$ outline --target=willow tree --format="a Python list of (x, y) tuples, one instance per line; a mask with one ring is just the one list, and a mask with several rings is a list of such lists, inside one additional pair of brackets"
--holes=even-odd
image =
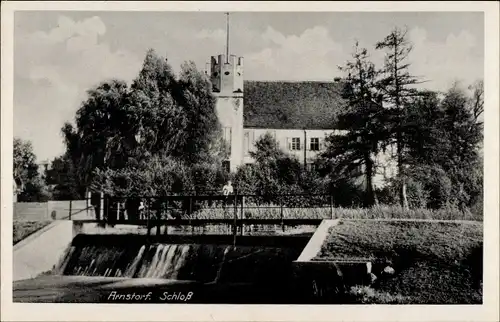
[[(210, 82), (204, 74), (196, 69), (195, 64), (187, 63), (182, 66), (180, 76), (176, 75), (166, 59), (149, 50), (146, 55), (141, 69), (129, 88), (125, 82), (117, 80), (105, 81), (88, 91), (87, 98), (76, 113), (75, 126), (68, 123), (63, 128), (68, 154), (78, 169), (83, 182), (95, 188), (117, 185), (107, 185), (106, 180), (122, 181), (123, 174), (137, 172), (142, 177), (136, 184), (149, 185), (158, 184), (147, 179), (153, 177), (151, 173), (157, 164), (175, 164), (181, 161), (187, 168), (197, 163), (215, 163), (217, 158), (212, 157), (213, 150), (219, 147), (220, 126), (215, 109), (215, 99), (210, 92)], [(164, 191), (162, 187), (144, 187), (143, 191)]]

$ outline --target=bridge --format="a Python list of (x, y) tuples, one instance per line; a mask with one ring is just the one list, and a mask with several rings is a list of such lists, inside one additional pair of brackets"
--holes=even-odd
[[(335, 218), (333, 196), (322, 194), (291, 194), (269, 195), (243, 194), (234, 193), (228, 196), (221, 195), (217, 192), (189, 193), (184, 192), (168, 194), (157, 196), (113, 196), (101, 195), (90, 202), (95, 212), (95, 218), (77, 219), (81, 223), (95, 223), (113, 227), (119, 225), (146, 227), (148, 235), (156, 227), (157, 235), (163, 227), (163, 234), (167, 234), (170, 230), (185, 234), (208, 234), (212, 233), (236, 235), (242, 235), (259, 233), (285, 233), (291, 229), (308, 227), (314, 229), (325, 219)], [(69, 216), (72, 221), (76, 219)]]

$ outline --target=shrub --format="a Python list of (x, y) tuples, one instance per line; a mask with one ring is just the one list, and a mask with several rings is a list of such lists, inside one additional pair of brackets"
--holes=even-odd
[(347, 296), (349, 302), (360, 304), (412, 304), (412, 298), (408, 296), (403, 296), (399, 294), (394, 295), (386, 292), (381, 292), (367, 286), (353, 286), (350, 290)]

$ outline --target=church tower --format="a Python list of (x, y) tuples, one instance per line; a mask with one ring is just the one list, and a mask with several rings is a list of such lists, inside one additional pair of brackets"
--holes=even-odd
[(212, 56), (209, 64), (207, 64), (205, 73), (209, 76), (212, 84), (212, 94), (217, 98), (216, 108), (218, 117), (223, 131), (223, 135), (229, 150), (229, 158), (224, 162), (226, 168), (232, 172), (243, 163), (243, 82), (243, 57), (238, 57), (229, 53), (229, 15), (227, 12), (227, 33), (226, 54), (221, 54), (217, 56)]

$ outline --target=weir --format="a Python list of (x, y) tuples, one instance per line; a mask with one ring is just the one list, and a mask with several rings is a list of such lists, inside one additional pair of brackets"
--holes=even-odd
[[(31, 277), (39, 276), (32, 280), (20, 280), (14, 285), (14, 289), (32, 288), (33, 283), (57, 289), (50, 296), (56, 296), (55, 301), (78, 301), (98, 303), (115, 301), (107, 297), (111, 291), (134, 292), (195, 291), (196, 296), (190, 301), (196, 303), (240, 303), (281, 304), (328, 303), (341, 302), (340, 298), (345, 290), (342, 275), (343, 267), (352, 267), (351, 263), (315, 262), (310, 259), (318, 250), (330, 227), (337, 224), (338, 220), (324, 220), (318, 229), (310, 230), (311, 222), (307, 220), (306, 225), (298, 226), (293, 222), (289, 229), (261, 234), (186, 234), (185, 229), (176, 234), (132, 224), (127, 225), (98, 223), (94, 221), (83, 220), (70, 222), (64, 240), (56, 236), (49, 240), (58, 240), (58, 248), (51, 253), (59, 253), (59, 260), (54, 260), (54, 265), (50, 273), (36, 268), (36, 262), (29, 262), (30, 256), (23, 256), (26, 262), (21, 263), (22, 267), (29, 267)], [(37, 239), (27, 248), (33, 253), (39, 248), (49, 252), (52, 244), (38, 245)], [(366, 276), (366, 263), (360, 262), (354, 264), (360, 267), (360, 277)], [(14, 253), (14, 271), (19, 269), (19, 262)], [(55, 235), (49, 230), (44, 235)], [(31, 301), (23, 297), (20, 301)], [(65, 242), (67, 247), (60, 250)], [(62, 237), (59, 231), (53, 232)]]
[(241, 238), (238, 245), (232, 246), (229, 236), (157, 236), (125, 235), (93, 235), (79, 234), (74, 239), (55, 268), (55, 273), (62, 275), (71, 275), (138, 278), (153, 278), (183, 280), (202, 282), (223, 282), (256, 283), (274, 281), (290, 276), (292, 262), (298, 257), (310, 238), (299, 236), (258, 236)]

